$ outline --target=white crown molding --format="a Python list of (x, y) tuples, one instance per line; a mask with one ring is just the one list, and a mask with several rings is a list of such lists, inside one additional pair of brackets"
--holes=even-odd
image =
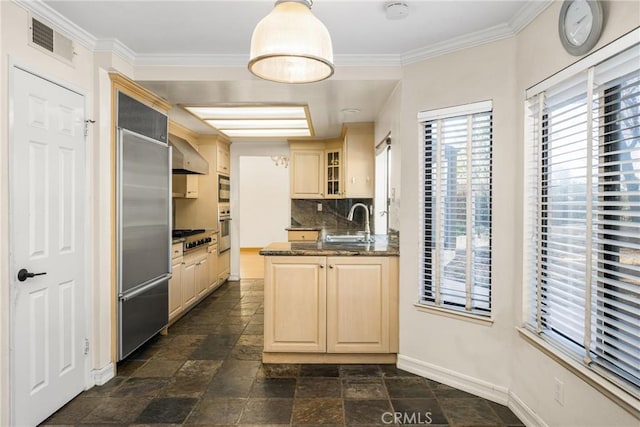
[(248, 54), (226, 54), (222, 55), (210, 54), (139, 54), (135, 56), (134, 66), (199, 66), (206, 67), (210, 66), (229, 67), (246, 67), (249, 58)]
[(383, 66), (398, 67), (402, 65), (401, 55), (395, 54), (339, 54), (334, 56), (334, 62), (336, 66), (367, 66), (378, 67)]
[(490, 28), (458, 37), (434, 44), (430, 46), (409, 51), (401, 55), (402, 64), (405, 65), (418, 62), (438, 56), (473, 47), (491, 42), (510, 37), (513, 33), (509, 25), (505, 23)]
[[(229, 54), (223, 55), (201, 54), (137, 54), (133, 62), (135, 66), (185, 66), (218, 67), (246, 67), (248, 62), (248, 55), (244, 54)], [(354, 55), (335, 55), (334, 62), (336, 66), (401, 66), (401, 60), (399, 55), (391, 54), (361, 55), (356, 54)]]
[(114, 54), (119, 56), (130, 64), (134, 64), (135, 61), (138, 56), (134, 51), (129, 48), (124, 44), (117, 39), (101, 39), (97, 40), (94, 48), (94, 52), (106, 52)]
[(93, 51), (95, 47), (97, 39), (91, 34), (40, 0), (12, 0), (18, 5), (29, 12), (33, 16), (43, 20), (57, 31), (88, 49)]
[(538, 0), (536, 1), (529, 1), (525, 2), (518, 12), (513, 16), (509, 23), (514, 35), (516, 35), (532, 22), (536, 17), (550, 6), (553, 2), (553, 0)]
[[(135, 66), (184, 66), (245, 67), (248, 60), (248, 54), (238, 54), (213, 55), (209, 54), (138, 54), (117, 39), (98, 39), (74, 23), (40, 0), (12, 0), (32, 14), (46, 21), (58, 31), (90, 50), (97, 52), (111, 52)], [(379, 66), (398, 67), (464, 49), (510, 37), (516, 35), (548, 7), (552, 4), (553, 0), (527, 1), (508, 23), (504, 23), (484, 30), (451, 39), (426, 47), (413, 50), (399, 54), (375, 54), (369, 55), (349, 54), (335, 55), (336, 66)]]
[(511, 37), (516, 35), (537, 17), (541, 13), (553, 3), (553, 0), (535, 0), (537, 1), (526, 2), (508, 23), (500, 24), (490, 28), (451, 39), (423, 48), (421, 48), (406, 52), (400, 55), (402, 64), (410, 64), (438, 56), (506, 38)]

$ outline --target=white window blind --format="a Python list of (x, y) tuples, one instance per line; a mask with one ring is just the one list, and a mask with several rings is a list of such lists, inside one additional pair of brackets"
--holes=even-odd
[(422, 275), (421, 303), (438, 306), (489, 317), (491, 309), (491, 236), (492, 114), (490, 101), (476, 104), (423, 113), (418, 116), (424, 131), (422, 169), (423, 173), (422, 186), (423, 207), (422, 212)]
[(528, 125), (526, 189), (527, 219), (525, 226), (527, 301), (527, 323), (539, 334), (555, 342), (606, 377), (637, 392), (640, 385), (640, 45), (636, 45), (530, 97), (527, 101)]

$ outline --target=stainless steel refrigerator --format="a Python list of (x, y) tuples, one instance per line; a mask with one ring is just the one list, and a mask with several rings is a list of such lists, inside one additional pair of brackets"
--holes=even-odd
[(166, 143), (119, 127), (118, 132), (117, 208), (118, 234), (117, 238), (118, 314), (118, 360), (125, 358), (161, 330), (168, 324), (168, 281), (171, 275), (170, 253), (171, 243), (171, 150)]

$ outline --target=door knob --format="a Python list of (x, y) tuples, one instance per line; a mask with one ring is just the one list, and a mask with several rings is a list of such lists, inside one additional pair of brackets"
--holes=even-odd
[(18, 280), (22, 282), (26, 280), (28, 278), (32, 278), (36, 276), (44, 275), (48, 274), (46, 272), (38, 273), (31, 273), (26, 269), (22, 268), (24, 269), (19, 270), (18, 274), (17, 275)]

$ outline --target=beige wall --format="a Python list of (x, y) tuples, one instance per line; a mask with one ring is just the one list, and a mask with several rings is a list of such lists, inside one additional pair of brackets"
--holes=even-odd
[[(13, 2), (1, 1), (0, 6), (0, 102), (2, 106), (0, 118), (0, 259), (0, 387), (0, 425), (8, 425), (10, 413), (9, 388), (9, 356), (10, 310), (9, 300), (11, 279), (7, 262), (9, 246), (8, 235), (9, 228), (8, 215), (8, 150), (9, 134), (7, 109), (9, 105), (10, 69), (12, 63), (21, 66), (61, 84), (74, 88), (85, 95), (88, 117), (93, 117), (93, 66), (92, 53), (81, 46), (76, 46), (76, 55), (73, 67), (46, 54), (28, 45), (29, 30), (29, 18), (27, 13)], [(86, 155), (91, 156), (91, 148)]]
[[(403, 67), (401, 110), (402, 191), (404, 195), (401, 209), (400, 308), (400, 365), (431, 377), (436, 377), (498, 401), (515, 403), (528, 410), (529, 421), (558, 425), (586, 426), (590, 425), (615, 426), (637, 425), (637, 419), (522, 339), (515, 330), (521, 324), (523, 180), (523, 102), (526, 89), (579, 59), (565, 53), (557, 37), (557, 21), (561, 2), (555, 2), (518, 36)], [(414, 306), (419, 293), (419, 237), (420, 219), (419, 172), (420, 136), (416, 116), (419, 111), (457, 105), (491, 99), (494, 107), (493, 250), (493, 281), (492, 298), (494, 323), (490, 326), (418, 311)], [(640, 2), (605, 2), (606, 24), (599, 47), (628, 32), (639, 24)], [(564, 382), (565, 398), (564, 407), (553, 401), (554, 377)]]
[(72, 66), (53, 57), (29, 45), (29, 14), (14, 2), (0, 0), (0, 106), (0, 196), (0, 425), (9, 425), (10, 413), (9, 351), (10, 315), (9, 295), (11, 279), (9, 275), (8, 254), (9, 249), (8, 192), (8, 117), (10, 74), (9, 70), (12, 63), (28, 69), (33, 72), (84, 94), (86, 102), (86, 118), (97, 121), (89, 129), (87, 140), (87, 180), (90, 193), (88, 200), (89, 243), (86, 256), (89, 279), (86, 289), (87, 306), (91, 307), (87, 334), (91, 341), (91, 356), (87, 362), (88, 374), (86, 381), (87, 386), (93, 385), (94, 380), (107, 379), (112, 372), (111, 357), (111, 231), (110, 227), (111, 187), (112, 174), (110, 161), (111, 145), (111, 119), (110, 84), (107, 71), (117, 70), (130, 77), (133, 73), (133, 68), (118, 56), (108, 53), (97, 54), (75, 42), (75, 58)]
[[(402, 162), (402, 199), (400, 239), (401, 245), (400, 269), (401, 273), (400, 312), (400, 352), (403, 356), (474, 378), (505, 387), (509, 384), (510, 345), (513, 332), (515, 267), (517, 248), (514, 240), (515, 218), (518, 213), (516, 178), (519, 171), (514, 161), (517, 157), (518, 142), (515, 67), (516, 40), (512, 38), (404, 67), (402, 85), (402, 126), (401, 130)], [(493, 309), (494, 325), (487, 326), (418, 311), (413, 306), (418, 300), (419, 227), (421, 201), (419, 195), (420, 172), (419, 167), (421, 133), (416, 118), (418, 112), (486, 100), (493, 100), (493, 172), (493, 204), (501, 208), (493, 210), (493, 222), (500, 225), (493, 232)]]
[[(530, 345), (518, 336), (514, 336), (513, 341), (511, 390), (550, 425), (613, 426), (637, 426), (639, 422), (596, 390)], [(559, 42), (556, 33), (557, 19), (561, 5), (559, 1), (550, 7), (535, 21), (522, 31), (517, 38), (517, 53), (516, 66), (518, 80), (517, 107), (523, 112), (524, 94), (525, 90), (571, 64), (578, 59), (566, 53)], [(595, 49), (602, 47), (640, 25), (640, 2), (618, 1), (604, 2), (606, 22), (601, 39)], [(522, 317), (521, 305), (515, 303), (521, 301), (521, 257), (518, 257), (518, 269), (517, 292), (514, 305), (517, 309), (515, 322), (520, 322)], [(553, 397), (554, 377), (564, 383), (565, 404), (561, 406), (555, 402)], [(522, 246), (522, 224), (519, 219), (517, 226), (518, 249)], [(522, 140), (523, 114), (518, 115), (519, 141)], [(517, 161), (523, 169), (523, 150), (520, 142)], [(518, 174), (518, 186), (522, 188), (522, 174)], [(523, 205), (522, 192), (519, 192), (518, 204)], [(521, 366), (532, 366), (536, 369), (524, 370)]]
[(374, 140), (377, 145), (390, 131), (391, 133), (392, 146), (390, 155), (389, 196), (390, 200), (389, 211), (389, 229), (398, 230), (400, 226), (401, 176), (401, 115), (402, 83), (400, 82), (395, 88), (385, 103), (375, 122), (375, 131)]

